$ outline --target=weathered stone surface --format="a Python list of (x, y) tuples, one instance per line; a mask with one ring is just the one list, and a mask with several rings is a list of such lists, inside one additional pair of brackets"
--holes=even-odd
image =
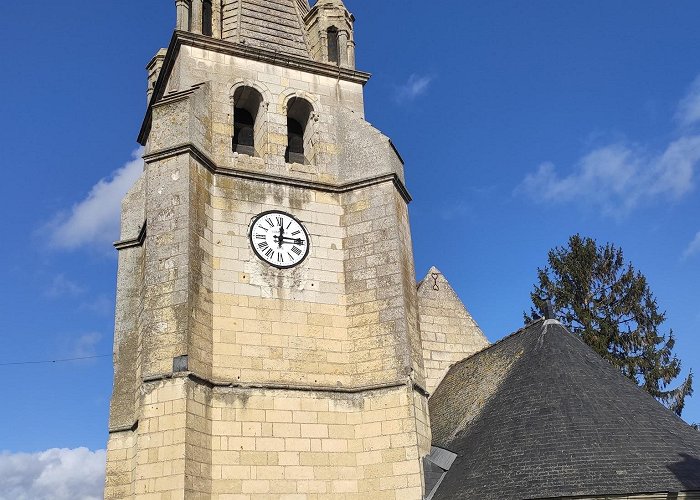
[(418, 286), (421, 337), (428, 391), (432, 393), (452, 365), (481, 350), (490, 344), (445, 277), (436, 267), (432, 267)]
[(223, 4), (223, 24), (222, 39), (233, 42), (241, 43), (305, 57), (310, 57), (303, 20), (304, 8), (308, 9), (308, 4), (294, 0), (226, 0)]
[[(305, 17), (305, 21), (308, 35), (308, 41), (312, 57), (317, 61), (335, 64), (342, 67), (355, 68), (354, 16), (348, 11), (342, 0), (321, 0), (316, 2), (314, 6)], [(329, 52), (329, 36), (337, 36), (337, 41), (333, 45), (337, 46), (337, 60), (333, 61)], [(307, 0), (300, 0), (301, 4)]]
[[(364, 121), (362, 84), (185, 43), (175, 55), (165, 54), (160, 88), (154, 89), (146, 136), (145, 174), (124, 203), (123, 238), (139, 236), (134, 221), (146, 221), (145, 240), (121, 252), (115, 346), (115, 377), (106, 499), (235, 498), (258, 499), (306, 498), (419, 500), (422, 495), (421, 459), (431, 448), (417, 295), (403, 166), (389, 139)], [(269, 266), (255, 256), (247, 236), (251, 219), (271, 208), (291, 213), (305, 225), (312, 241), (309, 256), (300, 266), (283, 271)], [(237, 33), (272, 43), (283, 52), (306, 42), (295, 34), (300, 2), (247, 0), (243, 12), (224, 2), (222, 37)], [(262, 96), (255, 109), (254, 156), (232, 152), (233, 110), (250, 93), (252, 88)], [(292, 98), (305, 99), (312, 109), (304, 136), (306, 163), (286, 163), (288, 105)], [(173, 360), (187, 356), (189, 370), (173, 372)]]

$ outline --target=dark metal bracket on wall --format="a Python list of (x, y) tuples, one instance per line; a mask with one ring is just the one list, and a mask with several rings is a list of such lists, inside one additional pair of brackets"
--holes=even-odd
[(143, 225), (142, 225), (138, 235), (134, 238), (115, 242), (113, 245), (118, 250), (122, 250), (130, 248), (139, 247), (143, 245), (146, 237), (147, 225), (146, 221), (144, 221)]

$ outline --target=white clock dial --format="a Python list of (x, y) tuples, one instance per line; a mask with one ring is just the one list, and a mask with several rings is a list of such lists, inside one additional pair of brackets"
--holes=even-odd
[(310, 246), (308, 234), (304, 226), (295, 218), (287, 213), (279, 211), (269, 211), (260, 214), (253, 220), (249, 234), (250, 243), (256, 255), (264, 261), (275, 267), (283, 269), (294, 267), (299, 264), (308, 256)]

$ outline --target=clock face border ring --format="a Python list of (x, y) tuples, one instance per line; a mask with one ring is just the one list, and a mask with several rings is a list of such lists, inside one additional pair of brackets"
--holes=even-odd
[[(302, 264), (307, 258), (310, 253), (311, 245), (311, 241), (310, 236), (306, 227), (297, 217), (283, 210), (267, 210), (256, 215), (251, 220), (248, 231), (248, 241), (256, 257), (270, 266), (281, 270), (292, 269)], [(281, 265), (270, 262), (264, 258), (253, 243), (252, 232), (257, 222), (261, 219), (271, 214), (281, 214), (294, 220), (301, 228), (306, 238), (305, 252), (298, 262), (288, 265)]]

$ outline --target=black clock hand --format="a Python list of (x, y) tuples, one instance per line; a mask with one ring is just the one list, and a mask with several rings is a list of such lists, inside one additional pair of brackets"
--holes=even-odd
[(304, 240), (296, 238), (285, 237), (283, 236), (280, 238), (276, 236), (274, 238), (276, 242), (283, 243), (290, 243), (297, 244), (299, 245), (304, 244)]
[(284, 237), (284, 229), (282, 225), (281, 224), (280, 229), (279, 237), (276, 237), (277, 240), (280, 248), (282, 247), (282, 245)]

